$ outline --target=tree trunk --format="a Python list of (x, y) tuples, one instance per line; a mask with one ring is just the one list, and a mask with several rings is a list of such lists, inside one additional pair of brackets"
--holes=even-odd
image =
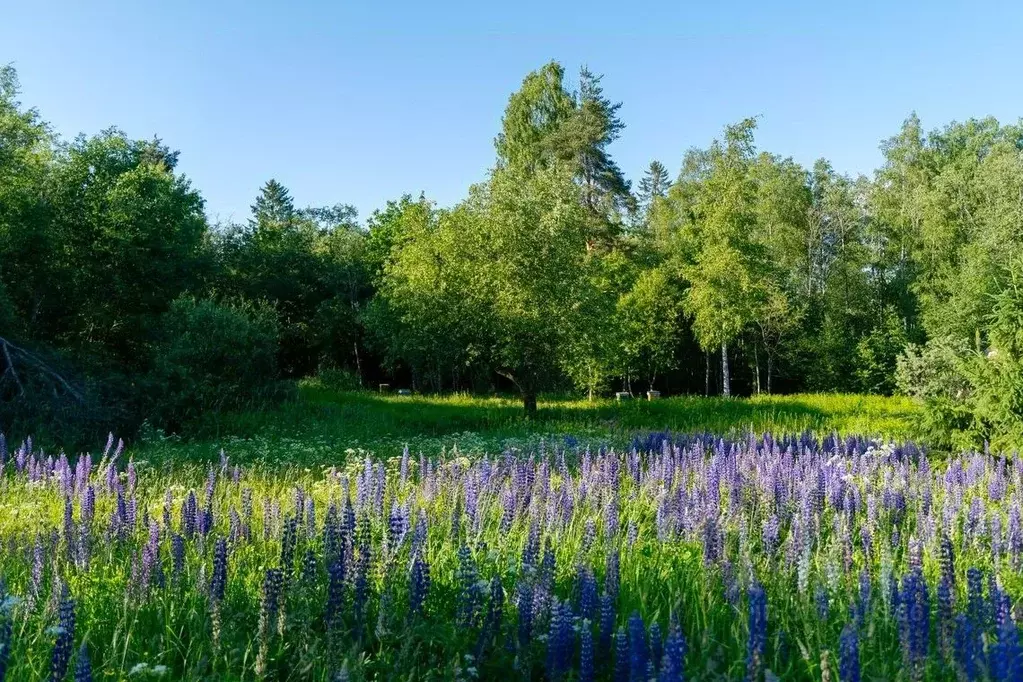
[(710, 360), (710, 355), (709, 351), (705, 351), (705, 396), (709, 397), (710, 393), (710, 381), (711, 377)]
[(758, 396), (761, 392), (761, 380), (759, 359), (759, 355), (756, 342), (753, 342), (753, 347), (755, 370), (755, 389)]
[(535, 392), (531, 391), (524, 391), (522, 393), (525, 415), (529, 418), (535, 418), (537, 411), (537, 397)]
[(731, 394), (730, 377), (728, 358), (727, 343), (722, 342), (721, 346), (722, 366), (722, 395), (729, 398)]
[(766, 389), (768, 394), (770, 395), (772, 391), (772, 379), (773, 361), (773, 357), (769, 351), (767, 354), (767, 362)]
[(357, 369), (357, 373), (359, 380), (360, 388), (363, 384), (363, 378), (361, 366), (361, 362), (358, 347), (357, 340), (353, 344), (354, 350), (354, 354), (356, 362)]

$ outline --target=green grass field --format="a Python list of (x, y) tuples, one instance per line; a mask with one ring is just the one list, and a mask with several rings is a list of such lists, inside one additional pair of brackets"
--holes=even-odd
[(551, 397), (541, 400), (536, 419), (525, 419), (520, 402), (514, 397), (483, 397), (464, 395), (402, 397), (392, 394), (330, 391), (313, 380), (301, 383), (297, 398), (274, 411), (232, 414), (204, 423), (198, 437), (182, 440), (149, 433), (135, 450), (136, 456), (154, 461), (206, 461), (223, 447), (235, 460), (271, 464), (321, 465), (338, 463), (339, 456), (349, 450), (384, 458), (396, 456), (406, 444), (414, 451), (435, 452), (456, 447), (465, 454), (495, 453), (507, 448), (526, 449), (570, 437), (582, 444), (624, 445), (643, 432), (668, 430), (677, 433), (708, 432), (725, 435), (748, 431), (782, 433), (802, 432), (859, 434), (896, 439), (913, 438), (916, 407), (910, 399), (855, 395), (791, 395), (730, 399), (687, 396), (619, 403), (608, 399), (592, 401)]

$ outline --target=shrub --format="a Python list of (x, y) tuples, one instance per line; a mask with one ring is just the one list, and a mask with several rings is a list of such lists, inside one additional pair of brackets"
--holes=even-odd
[(279, 335), (275, 312), (268, 305), (249, 303), (230, 303), (186, 298), (178, 298), (161, 320), (160, 339), (154, 352), (154, 367), (149, 379), (153, 405), (150, 413), (157, 425), (175, 430), (195, 420), (226, 410), (263, 407), (281, 395), (276, 358)]

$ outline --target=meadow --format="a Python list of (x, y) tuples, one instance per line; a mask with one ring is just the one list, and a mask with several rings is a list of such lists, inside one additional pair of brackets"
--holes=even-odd
[(1018, 627), (1021, 596), (1023, 467), (1014, 455), (931, 453), (911, 440), (914, 410), (906, 401), (854, 396), (796, 396), (742, 400), (683, 398), (633, 403), (544, 401), (536, 420), (524, 420), (510, 399), (457, 397), (437, 398), (331, 392), (309, 383), (298, 400), (274, 414), (235, 414), (220, 421), (220, 435), (184, 442), (156, 434), (128, 447), (113, 438), (91, 455), (49, 454), (28, 439), (0, 444), (0, 577), (0, 679), (369, 680), (842, 680), (1021, 680), (1023, 670)]

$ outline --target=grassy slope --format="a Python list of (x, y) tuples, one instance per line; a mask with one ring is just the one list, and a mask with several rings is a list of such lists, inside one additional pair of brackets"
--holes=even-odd
[(747, 399), (684, 397), (628, 402), (551, 399), (541, 401), (538, 418), (532, 422), (523, 418), (521, 404), (513, 398), (458, 395), (401, 397), (371, 393), (342, 393), (331, 391), (312, 381), (302, 384), (299, 399), (272, 412), (233, 414), (207, 425), (207, 431), (214, 435), (188, 443), (151, 438), (135, 455), (156, 460), (207, 459), (223, 446), (234, 459), (315, 465), (336, 461), (348, 449), (389, 457), (398, 454), (405, 443), (414, 451), (437, 453), (456, 444), (462, 452), (495, 452), (507, 447), (528, 447), (543, 439), (550, 442), (570, 435), (582, 443), (628, 443), (637, 432), (652, 431), (734, 433), (745, 431), (787, 433), (809, 430), (819, 433), (858, 433), (889, 438), (911, 438), (915, 408), (908, 399), (852, 395), (763, 396)]

